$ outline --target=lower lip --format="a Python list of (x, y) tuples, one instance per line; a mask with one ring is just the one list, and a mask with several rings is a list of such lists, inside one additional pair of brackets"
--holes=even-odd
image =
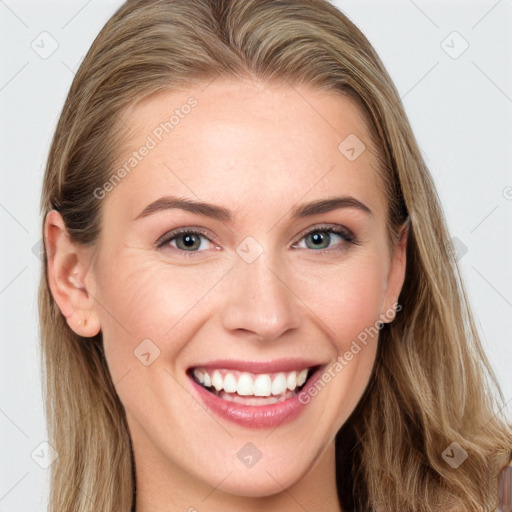
[[(309, 388), (313, 386), (317, 380), (321, 378), (323, 367), (319, 367), (311, 376), (302, 390), (293, 397), (287, 400), (273, 404), (258, 406), (250, 406), (224, 400), (208, 390), (196, 382), (193, 377), (189, 376), (193, 386), (202, 401), (208, 409), (216, 415), (245, 427), (254, 428), (273, 428), (291, 421), (299, 416), (310, 402)], [(299, 399), (300, 395), (308, 394), (308, 399), (306, 403), (302, 403)]]

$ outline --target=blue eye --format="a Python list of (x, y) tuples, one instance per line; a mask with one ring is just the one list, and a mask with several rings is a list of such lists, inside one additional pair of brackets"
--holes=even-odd
[(351, 232), (341, 227), (329, 226), (319, 226), (307, 232), (294, 247), (298, 247), (301, 240), (305, 240), (305, 248), (313, 249), (317, 252), (323, 252), (333, 250), (340, 250), (338, 249), (327, 249), (334, 238), (338, 238), (338, 241), (342, 243), (344, 242), (352, 244), (358, 244)]
[[(325, 225), (327, 226), (318, 226), (305, 233), (299, 241), (291, 246), (295, 248), (304, 248), (323, 253), (333, 251), (346, 249), (345, 244), (347, 243), (356, 245), (358, 243), (350, 231), (340, 226)], [(156, 243), (157, 248), (164, 248), (169, 245), (174, 249), (188, 256), (194, 256), (201, 253), (210, 248), (208, 244), (213, 243), (207, 231), (189, 228), (180, 228), (166, 234), (159, 239)], [(332, 241), (337, 238), (339, 246), (341, 242), (341, 247), (335, 248), (329, 248)], [(304, 239), (305, 247), (299, 245)]]
[(181, 228), (168, 233), (159, 239), (156, 243), (157, 248), (162, 248), (165, 246), (170, 245), (174, 248), (189, 255), (193, 255), (193, 253), (201, 252), (199, 249), (205, 250), (203, 240), (211, 241), (204, 231), (189, 229), (191, 228)]
[(199, 233), (193, 232), (187, 232), (176, 235), (168, 242), (175, 241), (177, 248), (188, 252), (190, 251), (194, 252), (200, 249), (202, 244), (203, 235)]

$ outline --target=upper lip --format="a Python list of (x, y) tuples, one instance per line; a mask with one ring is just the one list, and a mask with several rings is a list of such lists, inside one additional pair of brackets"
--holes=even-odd
[(313, 367), (321, 366), (323, 363), (310, 359), (285, 358), (264, 362), (228, 359), (211, 361), (195, 365), (189, 368), (201, 368), (214, 370), (217, 369), (222, 369), (244, 371), (251, 373), (267, 373), (288, 372), (296, 370), (300, 370)]

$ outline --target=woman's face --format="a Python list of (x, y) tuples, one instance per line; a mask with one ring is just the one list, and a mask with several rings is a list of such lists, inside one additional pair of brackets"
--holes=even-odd
[[(333, 438), (354, 409), (369, 381), (377, 348), (376, 325), (395, 304), (404, 278), (404, 244), (390, 254), (386, 232), (386, 202), (364, 118), (355, 103), (346, 97), (302, 87), (266, 86), (251, 82), (217, 80), (196, 89), (161, 93), (148, 98), (124, 115), (123, 124), (131, 128), (116, 167), (127, 164), (118, 181), (96, 193), (103, 203), (102, 229), (96, 261), (86, 279), (103, 336), (107, 363), (126, 413), (139, 471), (166, 474), (237, 495), (258, 496), (271, 495), (301, 480), (328, 453), (333, 456)], [(305, 369), (318, 368), (299, 396), (291, 391)], [(208, 386), (208, 391), (193, 378), (193, 369)], [(268, 393), (281, 399), (271, 406)], [(176, 204), (178, 198), (191, 206)]]

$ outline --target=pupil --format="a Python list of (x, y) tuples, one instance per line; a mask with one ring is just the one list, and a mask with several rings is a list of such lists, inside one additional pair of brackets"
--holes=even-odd
[(183, 245), (188, 248), (194, 247), (195, 243), (196, 245), (195, 235), (185, 235), (182, 237)]
[(318, 232), (310, 235), (312, 243), (315, 244), (319, 244), (316, 246), (323, 244), (324, 246), (329, 243), (329, 237), (328, 233), (320, 232)]

